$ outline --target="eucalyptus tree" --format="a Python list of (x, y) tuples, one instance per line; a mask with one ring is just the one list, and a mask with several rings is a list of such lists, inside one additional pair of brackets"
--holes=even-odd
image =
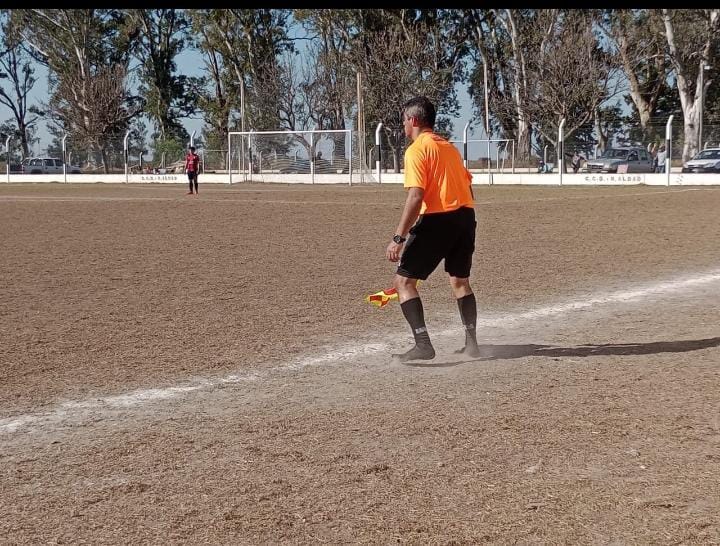
[[(298, 104), (307, 106), (309, 116), (307, 122), (320, 129), (345, 130), (352, 115), (356, 100), (356, 72), (347, 59), (351, 38), (353, 14), (351, 10), (336, 10), (298, 9), (293, 11), (293, 17), (308, 35), (301, 37), (295, 37), (297, 51), (302, 53), (304, 60), (300, 63), (303, 80), (298, 89)], [(330, 137), (334, 144), (334, 153), (340, 157), (345, 157), (345, 135), (341, 134)]]
[(231, 125), (231, 114), (234, 108), (239, 109), (238, 104), (237, 79), (234, 72), (226, 66), (223, 46), (218, 40), (214, 39), (214, 28), (206, 25), (207, 10), (187, 10), (188, 15), (191, 25), (191, 35), (193, 44), (201, 54), (205, 74), (197, 93), (197, 107), (202, 112), (205, 123), (203, 129), (203, 137), (207, 149), (220, 150), (226, 146), (227, 135)]
[[(241, 115), (246, 121), (246, 129), (269, 130), (277, 128), (280, 115), (278, 103), (279, 84), (278, 80), (280, 57), (283, 52), (293, 50), (293, 44), (288, 35), (290, 11), (281, 9), (208, 9), (210, 10), (191, 10), (195, 29), (204, 24), (204, 31), (197, 38), (200, 49), (205, 52), (212, 51), (222, 63), (223, 70), (228, 72), (212, 83), (223, 86), (226, 97), (231, 98), (232, 108), (230, 125), (237, 127)], [(244, 112), (240, 112), (240, 91), (241, 81), (244, 85)]]
[(131, 121), (141, 110), (141, 102), (129, 92), (128, 67), (130, 55), (128, 38), (122, 31), (125, 21), (123, 13), (112, 9), (19, 9), (11, 11), (11, 32), (37, 61), (49, 68), (50, 99), (47, 106), (53, 122), (72, 135), (73, 145), (99, 151), (105, 171), (109, 171), (108, 154), (118, 143)]
[(619, 70), (608, 51), (603, 48), (598, 39), (593, 12), (585, 10), (542, 10), (537, 16), (536, 25), (527, 29), (525, 40), (532, 46), (525, 56), (530, 85), (525, 107), (536, 131), (557, 148), (560, 121), (565, 118), (564, 133), (568, 138), (577, 130), (592, 121), (597, 108), (616, 96), (620, 89)]
[(500, 128), (506, 138), (515, 138), (518, 143), (518, 157), (520, 161), (528, 161), (531, 148), (542, 140), (557, 145), (557, 131), (561, 119), (566, 118), (565, 133), (568, 137), (585, 125), (592, 123), (595, 114), (604, 103), (617, 94), (620, 88), (617, 63), (599, 38), (597, 28), (598, 14), (591, 10), (529, 9), (470, 10), (468, 18), (474, 29), (474, 53), (478, 62), (471, 75), (470, 93), (474, 100), (476, 111), (481, 112), (484, 96), (482, 72), (486, 64), (488, 73), (488, 101), (496, 126)]
[(38, 121), (45, 114), (35, 105), (29, 105), (28, 96), (37, 82), (33, 65), (30, 57), (12, 37), (8, 32), (7, 23), (7, 14), (2, 15), (0, 31), (3, 37), (0, 41), (0, 103), (6, 106), (12, 113), (15, 127), (10, 133), (18, 138), (22, 152), (24, 158), (30, 155), (29, 145), (34, 139)]
[(155, 129), (153, 140), (164, 140), (174, 138), (184, 142), (187, 137), (187, 133), (180, 120), (193, 114), (196, 108), (196, 98), (193, 91), (197, 79), (178, 73), (176, 58), (188, 45), (190, 21), (182, 9), (132, 9), (126, 11), (127, 19), (127, 32), (132, 38), (133, 52), (140, 62), (140, 93), (144, 100), (144, 112), (151, 120)]
[(413, 96), (424, 95), (433, 101), (438, 111), (436, 130), (448, 137), (452, 131), (452, 120), (459, 112), (456, 84), (464, 78), (467, 55), (467, 30), (461, 10), (419, 9), (380, 10), (352, 10), (352, 30), (348, 58), (355, 70), (362, 73), (365, 86), (363, 98), (367, 120), (382, 121), (387, 141), (390, 146), (395, 170), (400, 169), (400, 153), (405, 142), (402, 126), (402, 105)]
[(718, 47), (720, 43), (720, 9), (701, 9), (673, 10), (661, 9), (660, 14), (664, 24), (669, 55), (673, 67), (684, 120), (683, 162), (689, 160), (698, 150), (700, 111), (704, 93), (713, 81), (713, 76), (720, 67), (718, 60)]
[[(530, 96), (531, 78), (526, 57), (534, 53), (527, 38), (535, 33), (537, 12), (530, 10), (467, 9), (468, 28), (473, 30), (469, 40), (474, 63), (470, 73), (468, 91), (472, 99), (477, 118), (485, 120), (492, 133), (498, 128), (505, 138), (514, 139), (517, 143), (517, 155), (520, 162), (527, 162), (530, 156), (532, 136), (532, 121), (526, 104)], [(486, 120), (486, 103), (490, 119)], [(486, 93), (486, 76), (487, 80), (487, 98)]]
[(629, 87), (629, 97), (636, 112), (641, 128), (649, 139), (653, 128), (649, 126), (655, 114), (662, 96), (673, 92), (668, 83), (668, 74), (670, 70), (665, 33), (662, 21), (653, 10), (641, 9), (613, 9), (603, 11), (597, 23), (622, 68)]

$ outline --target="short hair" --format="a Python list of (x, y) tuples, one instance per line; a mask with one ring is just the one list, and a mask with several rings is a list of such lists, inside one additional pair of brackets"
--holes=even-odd
[(433, 128), (435, 123), (436, 115), (435, 105), (425, 96), (418, 96), (407, 101), (403, 107), (403, 112), (406, 117), (415, 117), (421, 126), (426, 127)]
[(190, 146), (189, 150), (194, 152), (195, 151), (195, 147), (194, 146)]

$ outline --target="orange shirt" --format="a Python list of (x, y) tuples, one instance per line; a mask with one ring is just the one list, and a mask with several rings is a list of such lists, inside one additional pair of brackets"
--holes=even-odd
[(438, 135), (431, 132), (422, 132), (404, 153), (404, 168), (405, 172), (404, 183), (405, 188), (418, 187), (423, 188), (424, 192), (420, 214), (444, 212), (452, 211), (464, 206), (472, 207), (474, 203), (470, 187), (473, 175), (464, 167), (462, 157), (454, 145)]

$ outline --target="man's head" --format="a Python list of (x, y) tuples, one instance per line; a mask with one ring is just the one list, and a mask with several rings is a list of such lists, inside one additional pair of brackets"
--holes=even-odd
[(194, 153), (195, 152), (195, 148), (194, 146), (190, 146), (190, 151)]
[(436, 113), (435, 107), (429, 99), (423, 96), (419, 96), (412, 99), (405, 103), (403, 107), (403, 123), (406, 136), (412, 137), (413, 133), (413, 128), (421, 129), (433, 129), (435, 123)]

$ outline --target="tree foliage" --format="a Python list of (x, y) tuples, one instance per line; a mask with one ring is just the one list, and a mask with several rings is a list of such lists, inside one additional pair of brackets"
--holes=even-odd
[(127, 80), (130, 49), (127, 42), (128, 38), (121, 30), (125, 22), (123, 14), (117, 10), (73, 9), (61, 9), (47, 10), (31, 9), (11, 11), (11, 35), (19, 38), (36, 60), (48, 67), (50, 76), (50, 98), (47, 106), (52, 120), (65, 131), (72, 134), (76, 144), (97, 152), (107, 173), (109, 168), (107, 155), (112, 141), (122, 137), (130, 122), (140, 111), (139, 101), (129, 93)]

